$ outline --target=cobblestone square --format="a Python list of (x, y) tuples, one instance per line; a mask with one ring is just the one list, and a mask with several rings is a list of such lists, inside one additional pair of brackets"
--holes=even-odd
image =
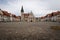
[(0, 23), (0, 40), (60, 40), (60, 30), (55, 30), (55, 31), (49, 28), (52, 26), (60, 26), (60, 23), (56, 22), (28, 22), (30, 23), (26, 22), (8, 22), (4, 23)]

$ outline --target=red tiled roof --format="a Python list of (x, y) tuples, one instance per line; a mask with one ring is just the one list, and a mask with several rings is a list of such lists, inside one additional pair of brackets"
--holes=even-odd
[(60, 11), (57, 11), (57, 15), (59, 15), (60, 13)]
[(48, 17), (48, 13), (47, 15), (44, 17)]
[(52, 12), (53, 16), (59, 15), (60, 13), (60, 11), (56, 11), (58, 12)]
[(23, 14), (25, 18), (28, 18), (29, 14)]
[(21, 19), (21, 16), (19, 16), (17, 17)]
[(57, 14), (57, 12), (53, 12), (53, 16), (56, 16)]
[(48, 14), (48, 17), (52, 17), (52, 15), (50, 14)]
[(46, 17), (41, 17), (41, 19), (44, 19)]
[(10, 16), (11, 13), (9, 13), (6, 11), (2, 11), (3, 13), (3, 15), (8, 16)]
[(50, 14), (48, 14), (44, 17), (52, 17), (52, 15)]
[(49, 14), (48, 14), (45, 16), (40, 18), (43, 19), (47, 17), (50, 17), (55, 16), (60, 14), (60, 11), (56, 11), (58, 12), (53, 12)]
[(59, 13), (60, 13), (60, 11), (56, 11)]
[(29, 16), (29, 14), (22, 14), (25, 16)]
[(17, 19), (20, 19), (20, 17), (16, 16)]
[(16, 17), (16, 15), (12, 14), (12, 17)]

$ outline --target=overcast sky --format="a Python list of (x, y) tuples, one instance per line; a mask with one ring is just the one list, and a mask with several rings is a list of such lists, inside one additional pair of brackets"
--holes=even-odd
[(17, 15), (21, 15), (21, 12), (20, 11), (23, 4), (24, 10), (26, 12), (31, 12), (32, 11), (33, 12), (35, 16), (39, 17), (44, 16), (47, 14), (51, 13), (51, 12), (60, 10), (60, 0), (0, 0), (0, 8), (3, 10), (7, 10), (7, 11), (12, 13), (13, 14)]

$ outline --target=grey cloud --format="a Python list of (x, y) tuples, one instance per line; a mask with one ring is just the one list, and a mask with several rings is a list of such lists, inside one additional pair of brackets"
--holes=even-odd
[[(5, 10), (7, 9), (7, 10), (9, 10), (10, 12), (15, 13), (16, 15), (19, 15), (20, 14), (20, 9), (19, 9), (21, 6), (23, 4), (24, 7), (25, 7), (25, 11), (29, 12), (31, 9), (34, 12), (34, 14), (36, 14), (36, 16), (40, 14), (40, 15), (44, 15), (47, 14), (47, 11), (49, 12), (49, 11), (54, 10), (55, 11), (55, 10), (60, 10), (60, 0), (0, 0), (0, 8), (5, 9)], [(18, 8), (17, 6), (19, 6)], [(18, 2), (20, 2), (18, 3)], [(31, 4), (31, 3), (33, 3)], [(43, 11), (43, 10), (45, 10)], [(46, 10), (48, 10), (46, 11)], [(2, 2), (2, 3), (1, 3)], [(29, 3), (30, 3), (30, 4)], [(33, 4), (33, 5), (32, 5)], [(19, 5), (20, 5), (20, 6)], [(42, 12), (41, 11), (42, 11)], [(42, 14), (41, 14), (42, 13)]]

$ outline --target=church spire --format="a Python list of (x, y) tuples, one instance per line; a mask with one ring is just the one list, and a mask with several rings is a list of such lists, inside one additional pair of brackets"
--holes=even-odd
[(23, 6), (22, 5), (21, 12), (24, 12)]

